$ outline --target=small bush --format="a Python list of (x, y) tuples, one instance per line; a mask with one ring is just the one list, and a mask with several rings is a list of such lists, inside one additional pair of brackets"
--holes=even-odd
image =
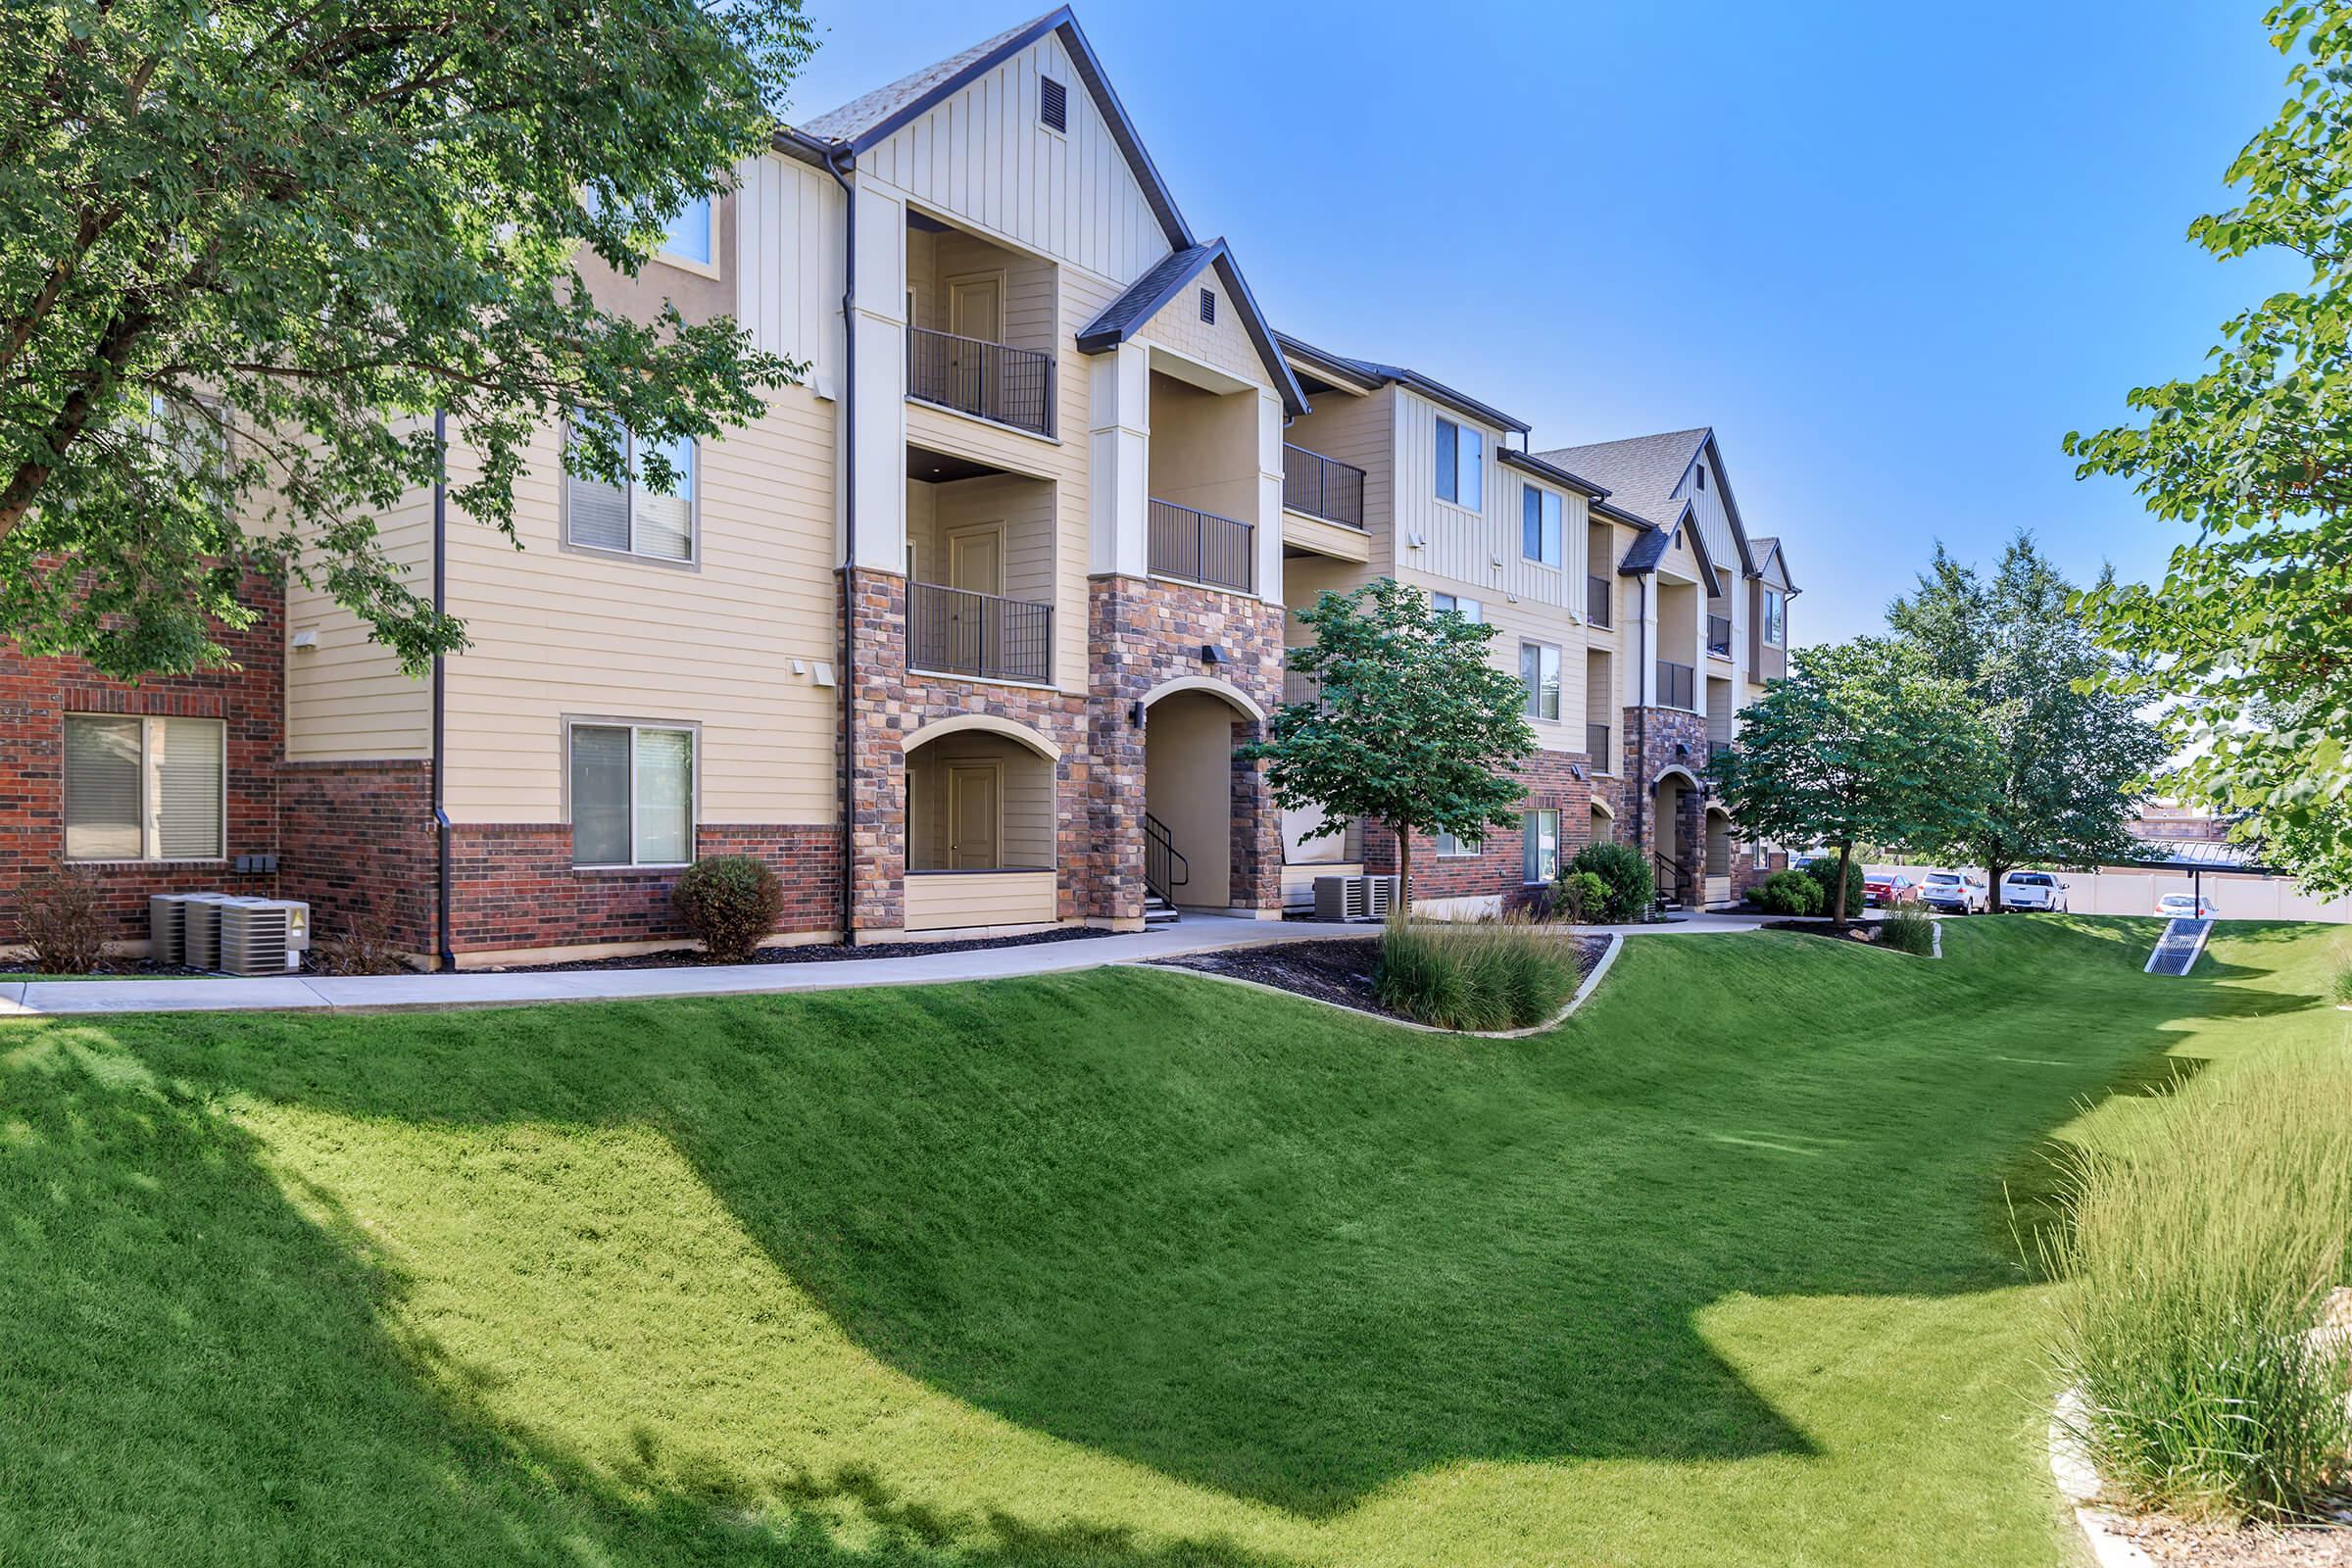
[(342, 917), (338, 927), (317, 941), (313, 962), (323, 973), (336, 976), (374, 975), (401, 972), (407, 968), (404, 953), (392, 939), (389, 920), (370, 903)]
[(1594, 872), (1570, 867), (1565, 868), (1551, 887), (1550, 906), (1557, 916), (1579, 924), (1602, 923), (1607, 920), (1611, 903), (1611, 892), (1608, 884)]
[(1933, 919), (1915, 909), (1906, 907), (1889, 914), (1879, 925), (1879, 942), (1883, 946), (1917, 956), (1931, 956), (1934, 951), (1935, 937)]
[[(1837, 883), (1838, 861), (1834, 856), (1807, 860), (1802, 870), (1815, 880), (1822, 893), (1821, 913), (1834, 916), (1839, 911), (1833, 898)], [(1846, 895), (1842, 912), (1850, 919), (1865, 907), (1865, 874), (1859, 859), (1847, 863)]]
[(1571, 872), (1591, 872), (1607, 887), (1607, 900), (1603, 916), (1608, 923), (1631, 923), (1643, 919), (1654, 899), (1653, 871), (1648, 857), (1636, 846), (1598, 841), (1581, 848), (1568, 865)]
[(671, 895), (674, 907), (687, 927), (714, 960), (739, 961), (748, 958), (775, 928), (782, 909), (782, 889), (778, 877), (763, 861), (749, 856), (720, 856), (697, 861), (682, 874)]
[(2334, 974), (2331, 986), (2331, 998), (2338, 1006), (2352, 1006), (2352, 958), (2339, 963)]
[(1374, 979), (1376, 996), (1383, 1007), (1419, 1022), (1451, 1030), (1493, 1030), (1526, 1027), (1551, 1018), (1574, 993), (1580, 978), (1575, 951), (1568, 941), (1519, 918), (1448, 923), (1413, 923), (1394, 917), (1385, 929)]
[(2345, 1400), (2352, 1356), (2342, 1336), (2318, 1336), (2328, 1290), (2345, 1280), (2345, 1235), (2352, 1230), (2352, 1058), (2336, 1051), (2293, 1054), (2175, 1091), (2131, 1156), (2084, 1156), (2066, 1173), (2065, 1224), (2044, 1241), (2044, 1260), (2070, 1283), (2059, 1298), (2058, 1368), (2082, 1398), (2072, 1425), (2102, 1478), (2133, 1503), (2199, 1520), (2298, 1518), (2344, 1480), (2352, 1427)]
[(96, 969), (103, 959), (110, 922), (99, 904), (96, 880), (87, 872), (59, 862), (24, 880), (20, 889), (19, 922), (24, 943), (32, 950), (34, 970), (46, 974), (87, 974)]
[(1776, 915), (1802, 917), (1817, 915), (1822, 911), (1824, 895), (1822, 884), (1802, 870), (1785, 869), (1774, 873), (1750, 893), (1752, 899), (1763, 911)]

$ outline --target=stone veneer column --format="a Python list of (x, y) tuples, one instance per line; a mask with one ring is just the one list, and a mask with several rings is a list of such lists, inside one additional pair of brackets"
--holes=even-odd
[[(1235, 756), (1231, 770), (1230, 906), (1278, 914), (1282, 907), (1283, 851), (1280, 810), (1271, 793), (1267, 763)], [(1231, 726), (1235, 748), (1263, 739), (1267, 725), (1257, 720), (1238, 720)]]
[(853, 905), (859, 931), (896, 930), (904, 926), (903, 891), (907, 850), (907, 822), (904, 737), (912, 726), (901, 695), (906, 676), (906, 601), (905, 577), (892, 571), (851, 570), (847, 576), (855, 654), (852, 698), (857, 716), (857, 773), (853, 793)]

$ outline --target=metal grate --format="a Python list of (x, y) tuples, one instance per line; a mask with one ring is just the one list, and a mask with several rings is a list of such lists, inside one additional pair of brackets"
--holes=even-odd
[(1042, 122), (1055, 131), (1067, 131), (1067, 110), (1066, 87), (1059, 80), (1040, 76), (1041, 95), (1040, 104)]

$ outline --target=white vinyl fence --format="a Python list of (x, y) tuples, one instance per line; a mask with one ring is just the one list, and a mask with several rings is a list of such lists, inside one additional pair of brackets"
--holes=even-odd
[[(2110, 867), (2082, 872), (2064, 871), (2056, 873), (2067, 888), (2069, 910), (2078, 914), (2153, 915), (2161, 896), (2201, 891), (2220, 918), (2352, 923), (2352, 898), (2324, 901), (2303, 895), (2293, 878), (2208, 870), (2194, 878), (2187, 872)], [(1867, 871), (1897, 870), (1922, 880), (1929, 869), (1958, 869), (1954, 867), (1872, 866)]]

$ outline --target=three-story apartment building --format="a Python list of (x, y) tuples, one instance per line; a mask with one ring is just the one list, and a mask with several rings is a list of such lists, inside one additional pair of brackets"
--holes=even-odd
[[(612, 305), (737, 318), (758, 344), (808, 367), (750, 426), (662, 454), (684, 479), (673, 495), (566, 477), (550, 428), (515, 495), (521, 551), (420, 493), (378, 519), (385, 544), (466, 623), (470, 646), (415, 682), (321, 595), (254, 585), (265, 617), (237, 643), (245, 669), (126, 689), (64, 662), (2, 658), (21, 811), (0, 836), (0, 876), (58, 856), (96, 866), (131, 939), (147, 892), (194, 886), (310, 898), (323, 927), (369, 909), (417, 956), (469, 965), (675, 945), (668, 890), (697, 857), (748, 852), (774, 864), (788, 891), (780, 940), (887, 940), (1088, 923), (1128, 929), (1187, 906), (1271, 916), (1330, 854), (1377, 868), (1395, 855), (1365, 828), (1303, 846), (1269, 797), (1263, 768), (1236, 759), (1283, 699), (1287, 608), (1380, 571), (1421, 584), (1503, 627), (1496, 654), (1526, 671), (1539, 737), (1524, 833), (1433, 848), (1416, 888), (1426, 900), (1488, 900), (1550, 869), (1564, 847), (1605, 831), (1720, 876), (1699, 785), (1706, 746), (1786, 638), (1787, 575), (1772, 542), (1746, 540), (1710, 434), (1690, 431), (1683, 471), (1669, 479), (1675, 438), (1536, 453), (1526, 424), (1413, 372), (1326, 354), (1272, 331), (1227, 244), (1189, 225), (1067, 10), (1015, 28), (777, 136), (720, 200), (689, 209), (642, 275), (590, 278)], [(1718, 603), (1730, 645), (1709, 641)]]

